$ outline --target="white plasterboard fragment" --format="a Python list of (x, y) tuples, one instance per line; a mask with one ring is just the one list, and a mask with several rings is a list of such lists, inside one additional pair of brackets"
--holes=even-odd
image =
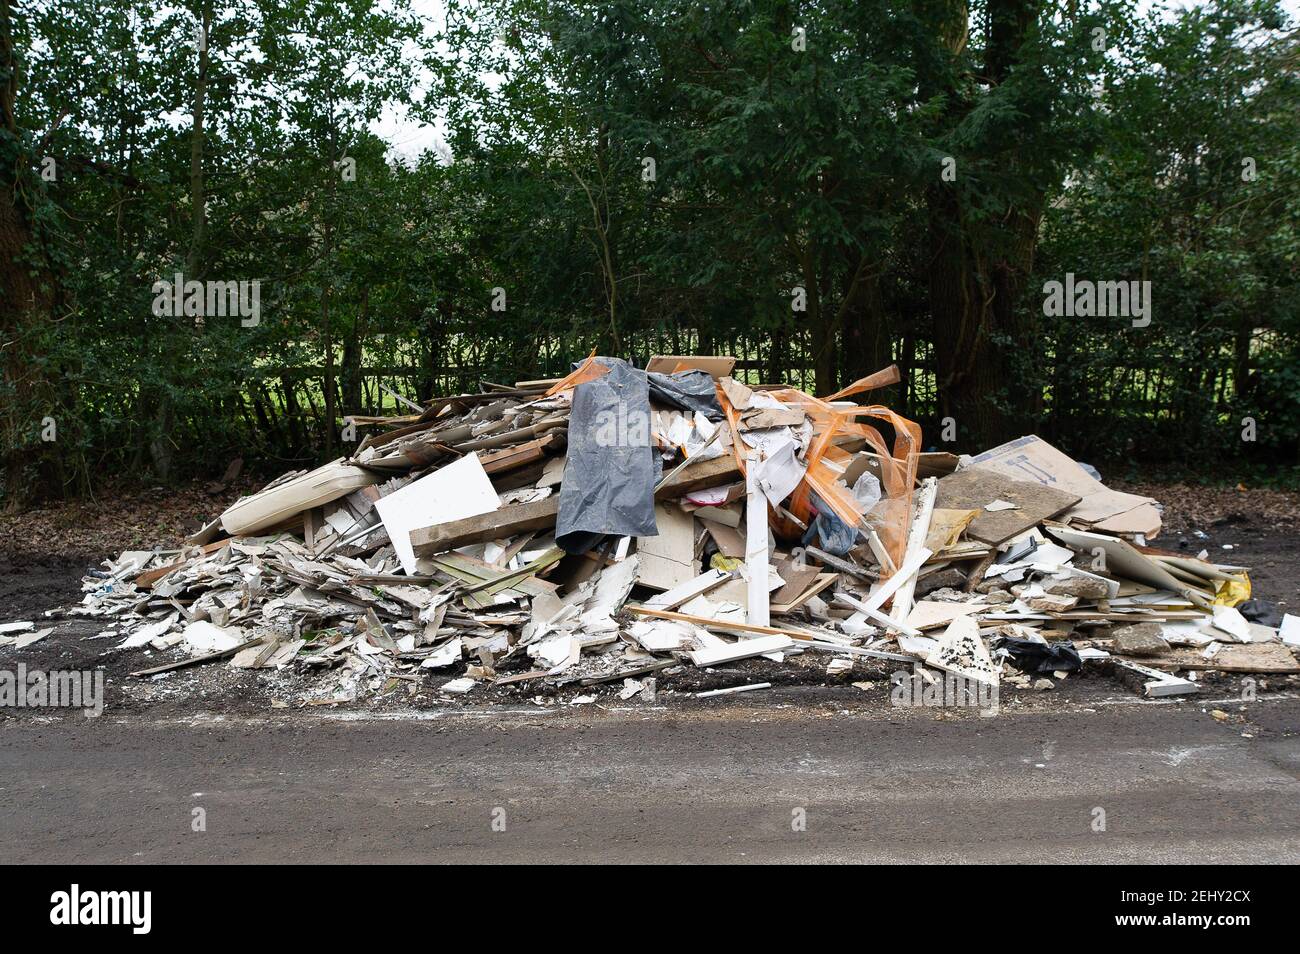
[(339, 507), (333, 511), (325, 515), (325, 522), (337, 533), (341, 536), (347, 534), (357, 526), (357, 520), (346, 507)]
[(1285, 614), (1278, 634), (1284, 644), (1292, 646), (1300, 646), (1300, 617), (1292, 614)]
[(417, 573), (416, 559), (410, 540), (411, 531), (498, 510), (502, 503), (475, 453), (467, 455), (380, 499), (375, 505), (403, 568), (409, 576)]
[(185, 644), (192, 655), (203, 655), (233, 648), (244, 641), (243, 630), (236, 628), (220, 627), (206, 621), (197, 621), (187, 624), (182, 633)]
[(937, 648), (926, 657), (927, 665), (991, 685), (998, 685), (1000, 669), (993, 662), (979, 634), (979, 627), (975, 620), (967, 615), (953, 620), (939, 638)]
[(0, 623), (0, 634), (8, 634), (34, 630), (35, 624), (30, 621), (16, 621), (7, 623)]
[(935, 638), (924, 636), (915, 637), (900, 633), (896, 637), (900, 651), (924, 659), (939, 648), (939, 641)]
[(21, 649), (43, 639), (51, 633), (52, 633), (54, 628), (50, 627), (32, 632), (24, 633), (18, 636), (13, 643), (14, 649)]
[(468, 677), (462, 677), (449, 681), (438, 688), (439, 692), (457, 694), (465, 694), (472, 690), (478, 683), (473, 679)]
[(628, 634), (645, 650), (652, 653), (667, 652), (684, 648), (692, 643), (694, 635), (693, 629), (681, 623), (670, 621), (639, 621), (628, 628)]
[(551, 670), (558, 668), (566, 668), (576, 662), (581, 652), (581, 645), (577, 637), (566, 633), (561, 633), (535, 643), (527, 647), (528, 654), (540, 664)]
[(461, 660), (463, 653), (463, 642), (460, 637), (456, 637), (439, 647), (421, 662), (421, 668), (440, 668), (451, 665)]
[(137, 648), (148, 644), (171, 629), (180, 617), (180, 613), (172, 613), (163, 619), (156, 622), (139, 627), (125, 640), (116, 648)]
[(761, 635), (719, 647), (692, 651), (690, 655), (693, 663), (697, 666), (710, 666), (788, 649), (794, 647), (794, 641), (788, 637), (780, 635)]
[(588, 613), (595, 611), (608, 616), (619, 610), (625, 602), (637, 577), (639, 569), (639, 558), (634, 555), (628, 559), (607, 566), (602, 570), (592, 595), (583, 609)]
[(798, 447), (792, 439), (778, 444), (757, 466), (756, 475), (757, 486), (772, 506), (779, 506), (794, 490), (803, 479), (808, 466), (796, 458)]
[(1235, 608), (1224, 606), (1216, 606), (1213, 613), (1212, 626), (1234, 637), (1242, 643), (1248, 643), (1252, 641), (1252, 634), (1247, 621)]
[(984, 505), (983, 510), (990, 512), (997, 512), (1011, 510), (1016, 510), (1020, 509), (1017, 505), (1009, 501), (998, 499)]

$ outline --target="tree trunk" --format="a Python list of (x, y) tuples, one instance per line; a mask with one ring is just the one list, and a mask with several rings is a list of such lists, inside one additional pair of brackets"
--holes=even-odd
[[(940, 417), (954, 417), (961, 450), (980, 450), (1014, 436), (1041, 408), (1041, 387), (1036, 374), (1039, 347), (1033, 310), (1019, 307), (1025, 281), (1032, 267), (1042, 196), (1035, 193), (1021, 205), (1011, 205), (985, 225), (969, 221), (952, 185), (938, 180), (927, 192), (930, 237), (928, 267)], [(993, 88), (1008, 79), (1036, 17), (1041, 0), (990, 0), (988, 7), (989, 32), (985, 72)], [(953, 2), (939, 33), (955, 57), (965, 45), (956, 26), (966, 23), (965, 4)], [(950, 104), (944, 120), (951, 128), (974, 106), (954, 88), (945, 89)], [(1014, 167), (1024, 147), (1017, 146), (1006, 160)]]
[(26, 140), (19, 127), (15, 111), (18, 91), (18, 67), (12, 45), (11, 0), (0, 0), (0, 131), (6, 133), (0, 151), (0, 340), (3, 359), (0, 392), (6, 394), (0, 414), (0, 437), (3, 441), (6, 509), (16, 512), (27, 504), (31, 495), (25, 479), (40, 415), (41, 400), (33, 392), (48, 396), (48, 383), (39, 376), (37, 356), (29, 353), (29, 330), (50, 320), (53, 278), (36, 240), (30, 209), (21, 203), (21, 193), (36, 194), (40, 188), (27, 176), (31, 158), (21, 144)]

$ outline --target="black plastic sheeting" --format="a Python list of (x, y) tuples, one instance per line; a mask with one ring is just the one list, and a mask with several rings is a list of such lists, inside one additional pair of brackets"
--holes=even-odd
[(1023, 672), (1050, 673), (1056, 671), (1076, 671), (1082, 667), (1081, 657), (1071, 642), (1052, 642), (1044, 644), (1030, 640), (1013, 637), (1003, 637), (997, 647), (1006, 650), (1010, 655), (1015, 666)]
[(656, 372), (647, 372), (650, 392), (658, 402), (682, 411), (701, 412), (712, 422), (722, 421), (724, 413), (718, 401), (714, 380), (707, 372), (700, 370), (683, 370), (670, 375)]
[(1272, 601), (1260, 599), (1250, 599), (1240, 604), (1237, 608), (1241, 615), (1250, 622), (1274, 628), (1280, 627), (1283, 620), (1283, 613), (1278, 603)]
[(569, 553), (587, 552), (607, 535), (657, 536), (653, 492), (663, 466), (651, 435), (652, 425), (647, 374), (618, 359), (600, 357), (597, 361), (610, 369), (608, 373), (575, 388), (568, 430), (568, 448), (557, 519), (556, 544)]

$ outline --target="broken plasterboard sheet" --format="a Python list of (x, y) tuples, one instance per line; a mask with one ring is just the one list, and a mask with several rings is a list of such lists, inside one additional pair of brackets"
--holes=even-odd
[[(1099, 555), (1093, 551), (1100, 550), (1104, 560), (1104, 570), (1107, 574), (1188, 596), (1189, 588), (1166, 570), (1155, 561), (1147, 558), (1124, 540), (1071, 528), (1053, 526), (1048, 530), (1063, 542), (1084, 555), (1095, 557)], [(1120, 595), (1125, 595), (1122, 585)]]
[[(1062, 519), (1091, 525), (1114, 522), (1116, 526), (1149, 521), (1151, 511), (1155, 513), (1158, 531), (1159, 527), (1159, 511), (1152, 499), (1134, 494), (1108, 489), (1085, 495), (1079, 503), (1064, 514)], [(1129, 514), (1134, 515), (1130, 521)]]
[(45, 638), (54, 631), (54, 627), (49, 627), (43, 629), (22, 633), (13, 638), (12, 645), (14, 649), (22, 649)]
[(220, 627), (205, 621), (196, 621), (187, 625), (182, 634), (186, 647), (192, 655), (198, 656), (232, 649), (246, 640), (243, 629)]
[(426, 657), (421, 663), (421, 668), (440, 668), (452, 665), (462, 659), (463, 653), (463, 642), (460, 636), (449, 640)]
[(345, 496), (360, 488), (381, 482), (382, 476), (345, 462), (340, 459), (244, 498), (229, 507), (221, 516), (222, 527), (231, 535), (247, 535), (271, 527), (306, 511)]
[(142, 647), (148, 644), (158, 637), (168, 632), (180, 617), (180, 613), (172, 613), (164, 618), (153, 623), (146, 624), (138, 628), (120, 644), (117, 648), (125, 649)]
[(603, 567), (592, 593), (585, 603), (579, 621), (581, 628), (588, 632), (607, 631), (617, 631), (618, 626), (611, 617), (622, 607), (638, 577), (640, 554)]
[[(939, 479), (936, 507), (947, 509), (974, 509), (980, 511), (966, 529), (967, 535), (974, 539), (996, 545), (1065, 511), (1080, 500), (1076, 494), (1059, 490), (1053, 487), (1012, 478), (998, 472), (974, 468), (969, 468)], [(984, 510), (986, 505), (999, 500), (1012, 502), (1016, 509), (995, 511)]]
[(1252, 642), (1252, 634), (1247, 620), (1236, 609), (1225, 606), (1215, 606), (1213, 611), (1212, 624), (1215, 628), (1230, 635), (1242, 643)]
[(797, 458), (798, 446), (795, 441), (787, 436), (786, 440), (780, 440), (768, 445), (767, 455), (755, 465), (757, 487), (772, 506), (777, 507), (789, 496), (804, 478), (808, 466)]
[(1076, 461), (1036, 435), (1028, 435), (974, 455), (970, 460), (968, 468), (998, 473), (1015, 480), (1033, 482), (1073, 494), (1080, 498), (1107, 489), (1101, 482), (1086, 472)]
[(682, 585), (696, 578), (699, 574), (695, 557), (695, 524), (693, 516), (673, 505), (657, 504), (654, 509), (658, 536), (637, 537), (637, 553), (640, 558), (640, 572), (637, 582), (654, 589), (666, 591)]
[(692, 644), (695, 634), (688, 625), (673, 621), (651, 621), (639, 620), (631, 624), (627, 631), (629, 636), (648, 652), (657, 653), (668, 652), (685, 648)]
[(1092, 476), (1070, 457), (1036, 435), (1027, 435), (971, 457), (970, 468), (997, 472), (1014, 479), (1035, 482), (1077, 495), (1081, 501), (1064, 514), (1064, 519), (1093, 523), (1124, 514), (1152, 501), (1148, 498), (1109, 489), (1099, 480)]
[(953, 620), (938, 639), (938, 647), (926, 657), (926, 664), (969, 679), (996, 686), (999, 680), (1000, 669), (992, 660), (980, 635), (977, 623), (968, 615)]
[(689, 654), (692, 661), (696, 666), (711, 666), (781, 651), (793, 648), (795, 644), (791, 637), (778, 635), (761, 635), (743, 639), (737, 642), (719, 647), (693, 651)]
[(1279, 631), (1279, 636), (1286, 645), (1295, 647), (1300, 646), (1300, 616), (1285, 613)]
[(738, 529), (718, 524), (708, 524), (706, 530), (721, 554), (725, 557), (737, 559), (743, 559), (745, 555), (745, 537)]
[[(1162, 525), (1162, 515), (1155, 503), (1144, 503), (1128, 511), (1093, 524), (1092, 529), (1103, 532), (1119, 534), (1140, 535), (1150, 539), (1158, 534)], [(1066, 518), (1071, 516), (1067, 511)]]
[(375, 505), (405, 572), (409, 575), (417, 575), (416, 558), (410, 538), (411, 531), (492, 512), (501, 507), (501, 501), (475, 453), (467, 455), (380, 499)]

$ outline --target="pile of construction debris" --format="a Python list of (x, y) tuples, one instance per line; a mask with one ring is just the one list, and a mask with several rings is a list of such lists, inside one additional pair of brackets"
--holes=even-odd
[(177, 551), (126, 552), (84, 581), (84, 600), (71, 614), (105, 619), (112, 650), (148, 653), (140, 677), (215, 661), (247, 669), (296, 669), (317, 687), (306, 701), (351, 701), (403, 681), (448, 696), (525, 682), (536, 688), (607, 683), (629, 695), (657, 673), (801, 653), (824, 654), (831, 674), (864, 657), (941, 671), (984, 685), (1048, 685), (1093, 661), (1133, 668), (1153, 695), (1193, 692), (1198, 671), (1299, 673), (1300, 620), (1251, 597), (1247, 569), (1154, 548), (1161, 512), (1154, 500), (1107, 489), (1091, 470), (1032, 435), (971, 458), (922, 451), (920, 428), (883, 407), (850, 400), (899, 380), (893, 367), (822, 399), (783, 386), (747, 386), (732, 376), (733, 358), (658, 356), (644, 370), (594, 355), (561, 380), (526, 382), (432, 400), (404, 418), (349, 418), (357, 427), (380, 427), (349, 458), (283, 477), (230, 507)]

